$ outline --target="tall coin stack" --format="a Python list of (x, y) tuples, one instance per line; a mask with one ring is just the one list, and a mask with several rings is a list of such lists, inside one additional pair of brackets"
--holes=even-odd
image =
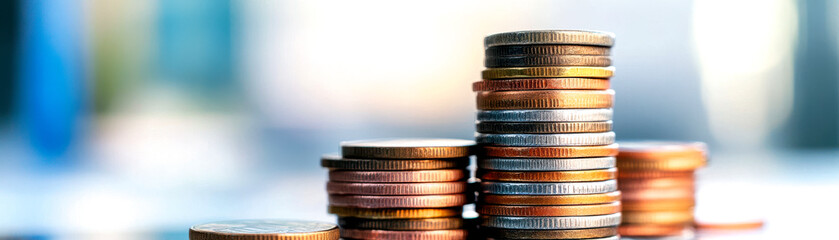
[(690, 143), (670, 142), (620, 142), (620, 151), (617, 157), (617, 165), (620, 170), (619, 177), (619, 188), (623, 193), (623, 223), (620, 227), (620, 232), (622, 236), (643, 237), (688, 236), (692, 233), (690, 229), (694, 221), (693, 215), (695, 182), (694, 177), (694, 171), (706, 164), (707, 149), (704, 143), (694, 142)]
[(342, 142), (342, 156), (327, 155), (322, 158), (321, 165), (330, 169), (327, 190), (329, 194), (329, 212), (338, 216), (342, 239), (411, 239), (458, 240), (465, 239), (468, 233), (462, 217), (463, 205), (472, 202), (475, 192), (469, 192), (467, 184), (469, 159), (474, 147), (474, 141), (447, 139), (390, 139)]
[(621, 219), (620, 193), (617, 189), (615, 159), (618, 149), (611, 123), (614, 91), (609, 88), (609, 78), (614, 74), (609, 55), (614, 41), (613, 33), (571, 30), (514, 32), (491, 35), (485, 38), (486, 68), (482, 74), (483, 80), (473, 84), (473, 90), (477, 92), (478, 121), (476, 138), (480, 149), (477, 177), (481, 180), (477, 211), (481, 215), (480, 232), (493, 239), (619, 239), (617, 227)]

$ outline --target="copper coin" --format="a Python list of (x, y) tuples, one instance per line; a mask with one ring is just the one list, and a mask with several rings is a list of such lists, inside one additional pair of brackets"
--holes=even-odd
[(463, 169), (445, 169), (441, 170), (428, 170), (406, 171), (354, 171), (334, 170), (329, 172), (329, 177), (330, 181), (341, 182), (388, 182), (392, 183), (399, 182), (441, 182), (456, 181), (466, 179), (469, 175), (467, 171)]
[(341, 238), (358, 239), (389, 239), (412, 240), (464, 240), (467, 236), (467, 230), (461, 229), (440, 230), (420, 231), (405, 231), (383, 230), (361, 229), (345, 229), (341, 229)]
[(654, 189), (648, 189), (638, 190), (624, 191), (623, 194), (622, 199), (627, 201), (636, 200), (640, 201), (645, 200), (653, 200), (676, 199), (694, 199), (695, 195), (694, 189), (682, 188), (658, 188)]
[(646, 159), (636, 159), (624, 157), (618, 157), (617, 164), (619, 168), (630, 171), (688, 171), (695, 170), (706, 165), (706, 159), (703, 157), (689, 157), (650, 160)]
[(523, 56), (563, 55), (582, 55), (605, 56), (610, 55), (610, 48), (608, 47), (577, 45), (558, 45), (552, 44), (550, 45), (514, 45), (489, 47), (485, 51), (485, 57), (500, 57)]
[(331, 182), (327, 182), (327, 193), (332, 194), (369, 195), (432, 195), (447, 194), (462, 193), (467, 191), (468, 185), (466, 181), (450, 182), (413, 183), (357, 183)]
[(628, 237), (651, 237), (674, 236), (681, 235), (687, 230), (687, 226), (681, 225), (635, 225), (623, 224), (618, 227), (620, 235)]
[(697, 229), (702, 230), (743, 230), (758, 229), (764, 227), (764, 221), (760, 220), (755, 221), (741, 222), (722, 222), (718, 223), (710, 222), (695, 222), (694, 225)]
[(572, 229), (558, 230), (540, 229), (536, 230), (522, 229), (511, 229), (491, 228), (485, 227), (480, 230), (482, 232), (487, 236), (504, 239), (580, 239), (599, 238), (618, 235), (618, 231), (616, 227), (591, 228), (587, 229)]
[(557, 206), (523, 206), (501, 205), (479, 205), (477, 208), (477, 212), (483, 215), (521, 216), (531, 216), (535, 217), (544, 216), (579, 216), (602, 215), (617, 213), (621, 211), (621, 202), (612, 202), (610, 203), (601, 204), (581, 205)]
[(464, 227), (464, 223), (463, 218), (457, 217), (452, 218), (436, 218), (414, 219), (378, 219), (346, 218), (339, 218), (338, 221), (339, 225), (343, 228), (358, 229), (370, 229), (393, 230), (434, 230), (459, 229)]
[(463, 211), (462, 207), (446, 208), (420, 208), (398, 209), (377, 209), (361, 208), (336, 206), (330, 205), (328, 208), (328, 212), (339, 216), (340, 217), (350, 217), (370, 219), (406, 219), (429, 218), (436, 218), (461, 216)]
[(192, 226), (189, 231), (189, 239), (192, 240), (337, 240), (339, 237), (339, 229), (337, 225), (331, 223), (327, 223), (304, 221), (295, 221), (268, 219), (262, 220), (239, 220), (214, 222)]
[(701, 142), (668, 142), (646, 141), (640, 141), (636, 142), (621, 142), (620, 152), (617, 158), (624, 158), (642, 160), (666, 160), (676, 158), (706, 158), (707, 152), (707, 146)]
[(617, 168), (611, 168), (607, 169), (588, 170), (570, 171), (528, 171), (524, 172), (504, 171), (478, 170), (477, 177), (483, 180), (498, 181), (521, 182), (581, 182), (602, 181), (616, 178)]
[(544, 206), (547, 205), (576, 205), (599, 204), (609, 203), (613, 202), (620, 201), (622, 192), (616, 191), (612, 192), (599, 194), (559, 195), (510, 195), (480, 194), (479, 197), (479, 202), (486, 204), (513, 205)]
[(473, 83), (473, 91), (479, 92), (482, 91), (509, 91), (532, 90), (546, 90), (550, 89), (561, 90), (604, 90), (609, 89), (610, 83), (608, 79), (586, 78), (532, 78), (528, 79), (518, 79), (490, 80), (478, 81)]
[(363, 208), (435, 208), (458, 207), (471, 202), (469, 196), (474, 194), (448, 194), (446, 195), (429, 195), (407, 196), (380, 196), (358, 195), (329, 195), (329, 204), (336, 206), (356, 207)]
[(618, 173), (618, 179), (628, 179), (651, 178), (692, 178), (694, 175), (694, 171), (633, 171), (623, 170)]
[(534, 90), (532, 91), (506, 91), (484, 92), (478, 92), (477, 97), (477, 108), (480, 110), (497, 110), (520, 109), (582, 109), (605, 108), (611, 108), (613, 104), (614, 90)]
[(619, 188), (623, 190), (639, 190), (657, 188), (688, 188), (693, 189), (695, 186), (695, 181), (693, 177), (684, 178), (674, 177), (667, 178), (653, 178), (631, 179), (622, 179), (619, 183)]
[(321, 166), (332, 169), (355, 170), (429, 170), (438, 169), (465, 168), (469, 163), (469, 158), (435, 159), (418, 159), (404, 160), (382, 159), (357, 159), (343, 158), (339, 155), (324, 155), (321, 159)]
[(669, 225), (688, 224), (692, 224), (694, 220), (693, 209), (688, 210), (670, 211), (624, 211), (622, 217), (622, 223), (631, 224), (652, 224)]
[(493, 157), (518, 158), (570, 158), (591, 157), (614, 156), (618, 153), (618, 144), (611, 144), (613, 145), (597, 146), (571, 147), (509, 147), (487, 146), (482, 146), (481, 149), (483, 155)]
[(476, 124), (476, 131), (480, 133), (586, 133), (607, 132), (612, 130), (612, 121), (604, 121), (600, 122), (527, 122), (523, 123), (515, 122), (480, 122)]
[(622, 209), (625, 211), (659, 211), (682, 210), (687, 210), (692, 209), (695, 205), (694, 199), (665, 199), (661, 200), (622, 200)]
[(475, 141), (455, 139), (376, 139), (374, 140), (367, 140), (344, 142), (341, 143), (343, 156), (349, 158), (373, 158), (396, 159), (425, 159), (448, 158), (457, 158), (471, 156), (471, 150), (475, 143)]
[(556, 66), (579, 66), (602, 67), (607, 67), (611, 65), (611, 58), (607, 56), (575, 55), (544, 55), (540, 56), (521, 56), (499, 57), (485, 57), (485, 66), (489, 68), (523, 67)]

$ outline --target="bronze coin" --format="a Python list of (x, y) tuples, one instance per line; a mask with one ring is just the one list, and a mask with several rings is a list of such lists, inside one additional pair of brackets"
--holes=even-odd
[(377, 209), (361, 208), (336, 206), (330, 205), (327, 211), (340, 217), (349, 217), (371, 219), (406, 219), (429, 218), (436, 218), (461, 216), (463, 211), (462, 207), (446, 208), (417, 208), (395, 209)]
[(622, 200), (622, 209), (625, 211), (659, 211), (682, 210), (686, 210), (693, 209), (695, 205), (694, 199), (664, 199), (660, 200)]
[(462, 193), (467, 191), (468, 185), (466, 181), (450, 182), (411, 183), (357, 183), (335, 182), (327, 182), (327, 192), (331, 194), (368, 195), (432, 195), (447, 194)]
[(525, 78), (548, 78), (569, 77), (592, 78), (611, 78), (614, 72), (614, 67), (559, 67), (554, 66), (550, 67), (529, 67), (507, 68), (489, 68), (483, 71), (482, 72), (482, 79), (502, 79)]
[(676, 199), (694, 199), (695, 195), (694, 189), (690, 188), (652, 188), (654, 189), (631, 190), (623, 192), (622, 199), (628, 201), (640, 201), (653, 200)]
[(357, 159), (343, 158), (339, 155), (324, 155), (321, 159), (321, 166), (332, 169), (353, 170), (429, 170), (440, 169), (465, 168), (469, 163), (469, 157), (446, 159), (417, 159), (405, 160), (383, 159)]
[(406, 196), (381, 196), (359, 195), (329, 195), (329, 204), (335, 206), (339, 206), (365, 208), (436, 208), (459, 207), (465, 204), (472, 202), (474, 194), (448, 194), (446, 195), (428, 195)]
[(476, 124), (476, 131), (480, 133), (582, 133), (607, 132), (612, 130), (612, 121), (602, 121), (600, 122), (480, 122)]
[(611, 58), (607, 56), (568, 55), (545, 55), (541, 56), (523, 56), (501, 57), (485, 57), (485, 66), (489, 68), (523, 67), (559, 66), (579, 66), (602, 67), (607, 67), (611, 65)]
[(694, 171), (635, 171), (621, 170), (618, 174), (618, 179), (635, 179), (658, 178), (692, 178), (694, 175)]
[(343, 156), (349, 158), (373, 158), (396, 159), (423, 159), (454, 158), (467, 157), (471, 154), (471, 150), (475, 144), (474, 141), (455, 139), (376, 139), (372, 140), (365, 140), (345, 142), (341, 143)]
[(631, 179), (623, 179), (618, 183), (620, 189), (625, 190), (640, 190), (658, 188), (688, 188), (693, 189), (695, 186), (695, 181), (693, 177), (682, 178), (676, 177), (671, 177), (667, 178), (653, 178)]
[(536, 230), (522, 229), (507, 229), (483, 227), (479, 230), (486, 235), (496, 238), (509, 239), (579, 239), (600, 238), (618, 235), (618, 231), (616, 227), (591, 228), (587, 229), (574, 229), (558, 230), (540, 229)]
[(354, 171), (334, 170), (329, 172), (329, 180), (337, 182), (365, 182), (372, 183), (376, 182), (389, 183), (403, 182), (401, 183), (420, 182), (442, 182), (457, 181), (465, 179), (469, 176), (468, 172), (463, 169), (443, 169), (441, 170), (427, 170), (405, 171)]
[(503, 171), (479, 170), (477, 173), (477, 177), (483, 180), (496, 181), (521, 182), (581, 182), (602, 181), (616, 178), (617, 168), (611, 168), (607, 169), (586, 170), (572, 171), (523, 171), (525, 172)]
[(607, 193), (597, 194), (560, 195), (510, 195), (480, 194), (479, 197), (479, 202), (486, 204), (511, 205), (546, 206), (544, 205), (577, 205), (598, 204), (602, 204), (620, 201), (622, 192), (616, 191)]
[(614, 156), (618, 153), (618, 144), (611, 144), (613, 145), (597, 146), (573, 147), (509, 147), (487, 146), (482, 146), (481, 149), (484, 156), (494, 157), (515, 158), (572, 158), (591, 157)]
[(713, 222), (695, 222), (694, 225), (697, 229), (702, 230), (743, 230), (758, 229), (763, 227), (765, 221), (759, 220), (754, 221), (738, 222), (718, 222), (720, 223)]
[(461, 229), (440, 230), (418, 231), (405, 231), (383, 230), (361, 229), (342, 229), (340, 234), (342, 238), (357, 239), (391, 239), (414, 240), (465, 240), (468, 234), (467, 230)]
[(623, 224), (618, 227), (618, 230), (621, 236), (632, 237), (652, 237), (675, 236), (682, 235), (689, 228), (684, 225), (643, 225), (627, 224)]
[(343, 228), (358, 229), (369, 229), (392, 230), (435, 230), (460, 229), (464, 227), (464, 222), (463, 218), (457, 217), (451, 218), (434, 218), (412, 219), (378, 219), (346, 218), (339, 218), (338, 221), (339, 225)]
[(631, 142), (623, 141), (621, 143), (620, 152), (617, 158), (623, 158), (641, 160), (665, 160), (677, 158), (706, 158), (707, 152), (707, 145), (701, 142), (668, 142), (646, 141)]
[(688, 225), (693, 223), (694, 219), (693, 209), (687, 209), (689, 210), (665, 211), (624, 211), (622, 214), (622, 223), (629, 224), (635, 224), (646, 225), (650, 224), (669, 225), (679, 225), (681, 224)]
[(518, 216), (530, 217), (553, 216), (580, 216), (603, 215), (617, 213), (621, 211), (621, 202), (610, 202), (612, 203), (583, 205), (553, 206), (523, 206), (501, 205), (490, 205), (482, 204), (477, 206), (477, 212), (483, 215)]
[(534, 90), (530, 91), (507, 91), (485, 92), (478, 92), (477, 97), (477, 108), (480, 110), (499, 110), (522, 109), (580, 109), (611, 108), (613, 104), (614, 91), (610, 90), (598, 91), (600, 90)]
[(609, 47), (590, 46), (580, 45), (558, 45), (553, 44), (549, 45), (514, 45), (489, 47), (485, 51), (485, 57), (502, 57), (523, 56), (568, 55), (581, 55), (604, 56), (609, 56), (611, 51)]
[(610, 83), (608, 79), (586, 78), (531, 78), (527, 79), (516, 79), (490, 80), (478, 81), (473, 83), (473, 91), (479, 92), (482, 91), (510, 91), (533, 90), (548, 90), (552, 89), (557, 90), (604, 90), (609, 89)]

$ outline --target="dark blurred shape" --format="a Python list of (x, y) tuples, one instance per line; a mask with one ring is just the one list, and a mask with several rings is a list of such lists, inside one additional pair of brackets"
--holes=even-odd
[(831, 29), (836, 10), (831, 7), (830, 1), (822, 0), (798, 1), (799, 7), (799, 39), (796, 51), (793, 109), (792, 115), (785, 133), (787, 145), (797, 148), (830, 148), (839, 146), (839, 67), (839, 58), (837, 54), (836, 29)]
[(19, 11), (19, 2), (16, 0), (10, 0), (6, 1), (0, 1), (0, 37), (0, 54), (0, 121), (9, 117), (13, 109), (15, 84), (16, 72), (16, 53), (18, 37)]

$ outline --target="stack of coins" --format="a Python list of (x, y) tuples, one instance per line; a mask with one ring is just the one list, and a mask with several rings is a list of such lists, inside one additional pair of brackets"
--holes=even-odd
[(466, 170), (474, 145), (474, 141), (447, 139), (389, 139), (346, 142), (342, 143), (342, 156), (324, 156), (321, 162), (322, 166), (330, 169), (327, 190), (329, 194), (329, 212), (337, 215), (342, 239), (465, 239), (468, 233), (462, 217), (463, 205), (474, 201), (474, 192), (470, 192), (466, 182), (470, 173)]
[(481, 180), (477, 211), (481, 215), (480, 232), (493, 239), (618, 239), (618, 227), (621, 217), (620, 193), (617, 189), (615, 159), (618, 149), (614, 143), (615, 135), (611, 130), (612, 122), (613, 91), (609, 89), (609, 78), (614, 74), (609, 55), (615, 38), (611, 33), (588, 31), (527, 31), (495, 34), (485, 38), (486, 58), (483, 80), (473, 84), (473, 90), (477, 92), (478, 121), (476, 138), (480, 149), (477, 177)]
[(189, 239), (192, 240), (304, 240), (339, 240), (339, 229), (337, 225), (329, 223), (314, 222), (306, 221), (293, 221), (266, 219), (264, 220), (240, 220), (213, 222), (192, 226), (189, 231)]
[(706, 164), (707, 149), (704, 143), (694, 142), (690, 143), (668, 142), (621, 142), (620, 151), (617, 157), (617, 165), (620, 170), (619, 179), (619, 188), (623, 193), (623, 223), (620, 227), (620, 233), (625, 236), (644, 237), (685, 236), (692, 234), (690, 228), (694, 221), (693, 208), (695, 203), (694, 192), (695, 188), (694, 171)]

